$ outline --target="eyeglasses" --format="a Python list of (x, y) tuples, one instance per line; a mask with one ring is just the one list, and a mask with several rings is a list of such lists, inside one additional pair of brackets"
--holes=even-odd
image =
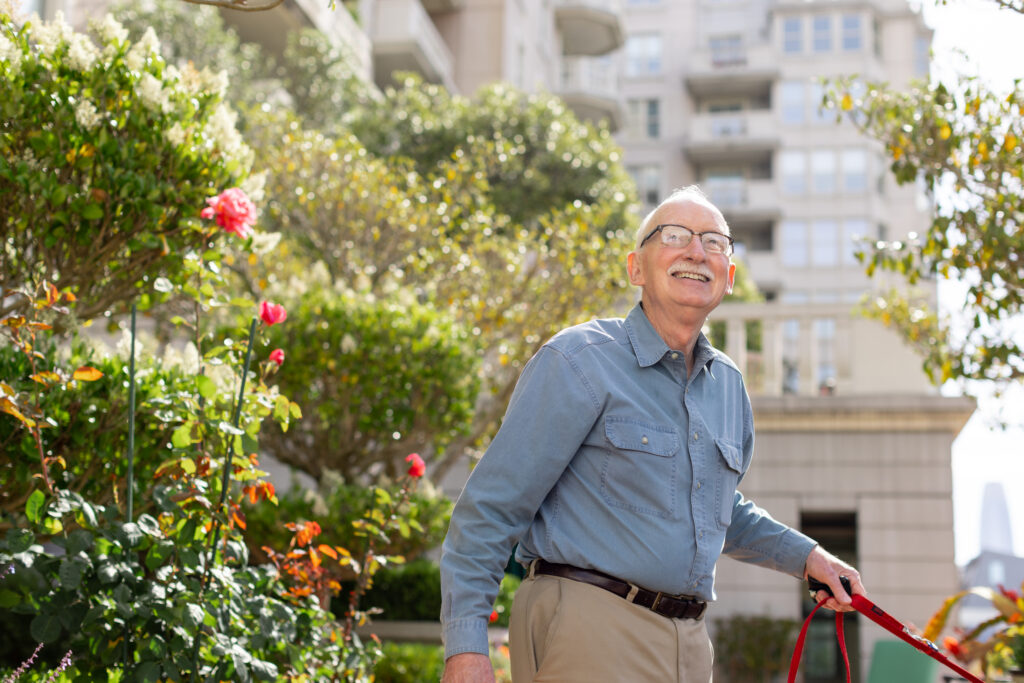
[(716, 231), (709, 231), (698, 233), (684, 226), (675, 224), (660, 224), (644, 237), (638, 248), (642, 248), (648, 240), (660, 231), (662, 244), (669, 247), (684, 248), (690, 244), (694, 236), (699, 236), (703, 248), (706, 252), (728, 256), (732, 254), (734, 241), (732, 237)]

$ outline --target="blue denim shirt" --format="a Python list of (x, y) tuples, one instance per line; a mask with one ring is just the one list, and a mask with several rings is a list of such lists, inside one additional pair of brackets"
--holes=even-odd
[(510, 549), (518, 542), (517, 559), (525, 565), (536, 558), (598, 570), (652, 590), (713, 600), (714, 568), (720, 554), (801, 577), (814, 541), (773, 519), (735, 490), (751, 462), (754, 438), (752, 410), (739, 369), (701, 335), (695, 349), (695, 370), (687, 377), (683, 353), (668, 349), (638, 304), (625, 319), (596, 320), (564, 330), (549, 341), (527, 364), (515, 389), (498, 433), (471, 475), (455, 507), (441, 556), (442, 614), (446, 657), (463, 652), (488, 652), (487, 622)]

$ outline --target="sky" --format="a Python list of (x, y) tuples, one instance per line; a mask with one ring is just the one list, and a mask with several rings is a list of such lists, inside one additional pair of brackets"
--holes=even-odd
[[(956, 549), (955, 554), (957, 565), (963, 565), (979, 553), (980, 517), (984, 487), (989, 481), (1003, 482), (1014, 532), (1014, 550), (1017, 555), (1024, 555), (1024, 388), (1018, 387), (1001, 399), (979, 396), (979, 408), (954, 443), (952, 452)], [(1008, 92), (1015, 78), (1024, 79), (1024, 43), (1019, 39), (1024, 33), (1024, 15), (998, 8), (993, 0), (952, 0), (944, 6), (935, 4), (934, 0), (923, 0), (921, 7), (926, 23), (934, 29), (932, 76), (945, 80), (955, 72), (977, 76), (993, 87)], [(961, 290), (955, 285), (940, 286), (940, 305), (956, 311), (962, 298)], [(1005, 431), (991, 428), (992, 416), (1001, 409), (1006, 419), (1017, 419), (1019, 427)]]

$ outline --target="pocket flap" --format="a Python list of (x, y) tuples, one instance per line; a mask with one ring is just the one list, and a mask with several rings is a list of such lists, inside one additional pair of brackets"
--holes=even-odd
[(736, 445), (720, 439), (716, 439), (716, 445), (723, 459), (728, 467), (732, 470), (738, 473), (743, 473), (742, 452)]
[(656, 425), (629, 418), (609, 416), (605, 419), (606, 437), (616, 447), (621, 449), (645, 452), (664, 457), (669, 457), (675, 455), (679, 449), (680, 439), (677, 428), (668, 426)]

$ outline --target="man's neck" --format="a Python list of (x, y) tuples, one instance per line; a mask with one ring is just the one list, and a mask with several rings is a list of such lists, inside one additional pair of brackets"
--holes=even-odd
[(645, 314), (654, 329), (669, 348), (684, 353), (688, 373), (692, 371), (695, 361), (694, 354), (695, 346), (705, 319), (682, 318), (670, 316), (655, 307), (645, 306), (641, 303)]

